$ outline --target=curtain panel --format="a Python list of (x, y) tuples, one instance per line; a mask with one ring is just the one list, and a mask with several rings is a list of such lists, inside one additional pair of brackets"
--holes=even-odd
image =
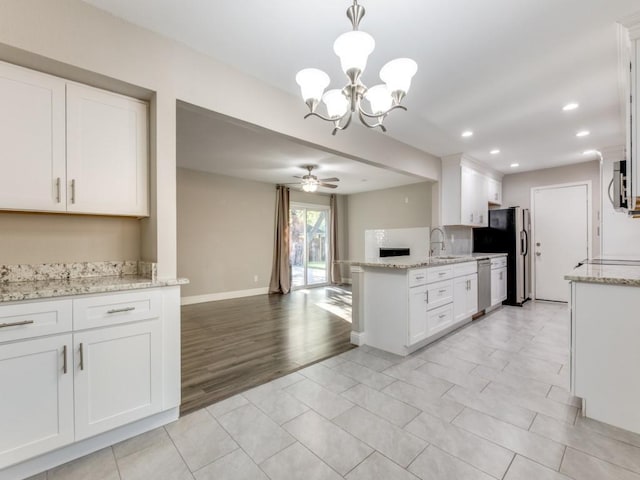
[(276, 188), (276, 207), (275, 224), (274, 247), (273, 263), (269, 289), (269, 293), (275, 293), (288, 294), (291, 290), (291, 271), (289, 254), (290, 250), (289, 240), (289, 211), (290, 207), (289, 192), (289, 188), (278, 185)]

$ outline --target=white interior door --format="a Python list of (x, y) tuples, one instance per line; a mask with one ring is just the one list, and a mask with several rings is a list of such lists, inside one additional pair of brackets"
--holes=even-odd
[(589, 256), (589, 238), (590, 234), (589, 211), (589, 193), (587, 184), (580, 184), (536, 189), (533, 194), (534, 208), (534, 238), (532, 249), (534, 253), (535, 275), (535, 299), (568, 302), (570, 297), (569, 283), (563, 277), (574, 268), (578, 262)]

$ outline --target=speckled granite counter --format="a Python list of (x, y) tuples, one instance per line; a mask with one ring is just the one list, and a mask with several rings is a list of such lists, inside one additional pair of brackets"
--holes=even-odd
[(640, 267), (631, 265), (607, 265), (585, 264), (576, 268), (569, 274), (564, 277), (567, 280), (577, 282), (634, 286), (640, 287)]
[(0, 265), (0, 303), (87, 294), (91, 294), (170, 286), (188, 284), (188, 279), (179, 279), (157, 280), (156, 275), (156, 264), (148, 262), (81, 262), (81, 263), (25, 265)]
[(444, 265), (461, 263), (485, 259), (495, 258), (507, 255), (506, 253), (501, 254), (497, 253), (475, 253), (471, 255), (449, 256), (435, 257), (420, 259), (402, 260), (402, 257), (393, 257), (388, 260), (366, 261), (360, 261), (342, 260), (336, 261), (336, 263), (362, 267), (374, 267), (396, 269), (408, 269), (426, 267), (431, 267)]

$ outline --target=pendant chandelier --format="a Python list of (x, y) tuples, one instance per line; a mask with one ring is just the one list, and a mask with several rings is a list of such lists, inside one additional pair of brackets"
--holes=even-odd
[[(310, 111), (304, 118), (314, 116), (334, 124), (332, 135), (349, 127), (353, 114), (357, 114), (361, 122), (368, 128), (379, 128), (386, 133), (383, 123), (386, 116), (395, 109), (407, 110), (401, 103), (408, 91), (413, 77), (417, 71), (417, 63), (409, 58), (398, 58), (387, 63), (380, 71), (380, 78), (384, 83), (367, 88), (360, 80), (369, 56), (374, 50), (375, 42), (372, 36), (359, 30), (359, 25), (365, 13), (365, 9), (354, 0), (352, 5), (347, 10), (347, 16), (351, 22), (353, 30), (339, 36), (334, 43), (334, 51), (340, 59), (342, 69), (350, 82), (342, 89), (332, 89), (325, 92), (330, 82), (329, 76), (321, 70), (313, 68), (302, 69), (296, 76), (296, 81), (301, 89), (302, 96)], [(317, 112), (317, 108), (322, 100), (326, 108), (326, 115)], [(363, 98), (369, 102), (369, 112), (363, 106)]]

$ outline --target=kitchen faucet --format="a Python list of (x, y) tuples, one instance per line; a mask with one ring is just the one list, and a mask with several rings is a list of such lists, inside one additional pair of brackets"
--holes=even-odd
[[(433, 245), (436, 244), (440, 244), (440, 253), (443, 253), (445, 250), (445, 234), (443, 230), (440, 228), (436, 227), (431, 229), (430, 236), (430, 242), (429, 257), (433, 256), (434, 250)], [(441, 236), (441, 241), (435, 241), (437, 242), (432, 241), (433, 235), (436, 231), (440, 232)]]

